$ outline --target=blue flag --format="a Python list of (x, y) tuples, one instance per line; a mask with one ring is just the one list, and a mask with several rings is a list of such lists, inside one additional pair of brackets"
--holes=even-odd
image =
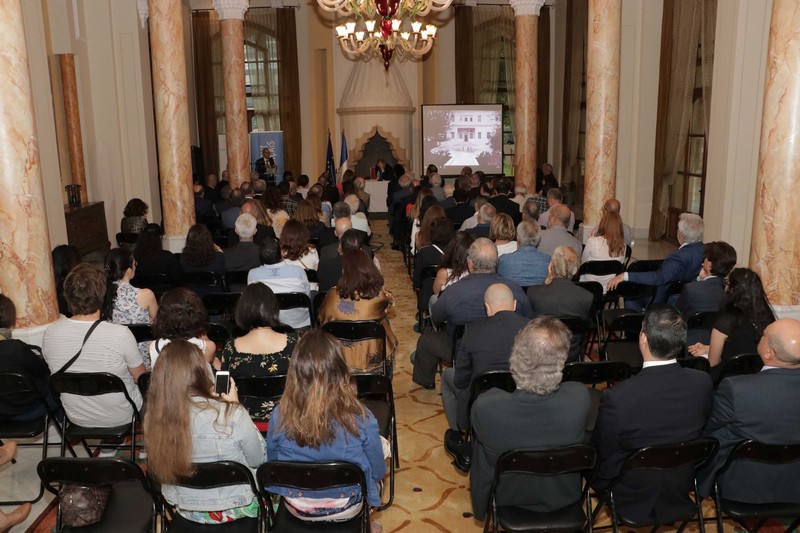
[(330, 174), (330, 183), (336, 184), (336, 169), (333, 154), (333, 150), (331, 141), (330, 132), (328, 132), (328, 139), (326, 161), (326, 171)]
[(342, 176), (347, 169), (348, 153), (346, 139), (344, 131), (342, 131), (341, 138), (341, 146), (339, 166), (339, 172)]

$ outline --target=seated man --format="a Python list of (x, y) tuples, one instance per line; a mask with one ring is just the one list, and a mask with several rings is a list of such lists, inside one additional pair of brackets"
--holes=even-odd
[[(553, 318), (535, 318), (516, 336), (510, 358), (510, 370), (517, 386), (516, 392), (510, 393), (495, 388), (481, 395), (472, 406), (471, 421), (475, 437), (473, 441), (473, 463), (470, 471), (471, 497), (475, 518), (483, 521), (489, 502), (489, 496), (496, 462), (503, 453), (512, 450), (541, 450), (581, 443), (584, 439), (586, 423), (590, 407), (590, 398), (586, 386), (576, 382), (562, 383), (562, 371), (569, 351), (570, 331), (561, 323)], [(555, 477), (505, 476), (497, 492), (497, 500), (504, 505), (520, 505), (536, 512), (547, 512), (556, 510), (580, 500), (581, 479), (578, 473)]]
[[(508, 371), (508, 361), (516, 334), (527, 325), (530, 319), (516, 314), (516, 302), (510, 289), (505, 285), (498, 283), (489, 286), (484, 295), (484, 304), (487, 316), (467, 325), (454, 362), (454, 367), (445, 369), (442, 374), (442, 402), (449, 426), (445, 438), (446, 445), (465, 443), (458, 430), (469, 430), (469, 416), (467, 411), (472, 379), (485, 372), (495, 370)], [(467, 464), (456, 465), (462, 469), (466, 469)], [(463, 457), (467, 457), (471, 454), (467, 452)]]
[(473, 210), (474, 208), (474, 213), (461, 224), (460, 231), (466, 231), (470, 229), (474, 228), (478, 225), (478, 221), (479, 211), (482, 206), (488, 203), (489, 200), (488, 197), (482, 196), (477, 196), (472, 204)]
[[(698, 215), (690, 213), (682, 213), (678, 222), (677, 238), (680, 245), (676, 251), (666, 257), (658, 270), (650, 272), (627, 272), (617, 275), (608, 282), (607, 290), (614, 290), (621, 281), (629, 281), (658, 287), (654, 302), (666, 302), (669, 285), (675, 281), (682, 281), (686, 282), (694, 280), (702, 265), (703, 259), (703, 242), (704, 222)], [(641, 311), (646, 303), (639, 300), (629, 300), (625, 302), (625, 308)]]
[(342, 265), (341, 256), (344, 251), (363, 249), (365, 245), (365, 236), (364, 232), (353, 229), (348, 229), (343, 234), (337, 245), (338, 254), (334, 257), (327, 257), (321, 258), (317, 271), (319, 291), (328, 291), (338, 283), (342, 273)]
[(485, 238), (478, 238), (469, 248), (467, 261), (469, 274), (443, 291), (437, 301), (431, 308), (431, 319), (436, 322), (445, 322), (447, 326), (444, 331), (427, 332), (419, 337), (416, 354), (413, 358), (413, 381), (424, 388), (433, 389), (435, 385), (435, 374), (439, 360), (450, 362), (452, 354), (452, 336), (456, 326), (467, 324), (476, 320), (486, 317), (486, 310), (483, 304), (483, 297), (488, 287), (496, 283), (506, 284), (510, 289), (516, 301), (516, 313), (526, 317), (531, 317), (531, 309), (528, 300), (520, 287), (497, 276), (497, 249), (493, 242)]
[[(698, 475), (701, 495), (710, 496), (713, 492), (713, 483), (716, 473), (724, 464), (733, 447), (744, 440), (752, 439), (767, 444), (800, 444), (800, 411), (796, 408), (798, 392), (800, 388), (800, 324), (797, 320), (785, 318), (778, 320), (767, 327), (758, 346), (758, 352), (765, 366), (759, 373), (723, 379), (715, 395), (713, 409), (703, 434), (714, 438), (721, 444), (718, 453)], [(746, 461), (734, 465), (721, 478), (721, 489), (724, 499), (747, 503), (800, 503), (800, 464), (782, 465), (769, 465)]]
[[(305, 270), (299, 266), (288, 264), (282, 259), (279, 242), (269, 238), (260, 246), (259, 253), (262, 266), (251, 270), (248, 275), (248, 284), (259, 282), (266, 284), (275, 293), (303, 293), (310, 296), (310, 287)], [(281, 310), (279, 316), (281, 322), (295, 329), (311, 326), (309, 311), (304, 308), (294, 308), (296, 309)]]
[(257, 229), (257, 220), (251, 215), (246, 213), (241, 215), (237, 218), (235, 230), (240, 242), (224, 250), (225, 267), (226, 271), (247, 271), (260, 266), (259, 247), (252, 241)]
[(704, 258), (701, 269), (696, 281), (689, 283), (684, 286), (675, 306), (686, 319), (699, 312), (718, 312), (725, 294), (725, 289), (724, 285), (725, 279), (737, 262), (737, 255), (735, 249), (727, 243), (719, 241), (704, 244)]
[(573, 232), (575, 224), (575, 218), (574, 214), (563, 202), (563, 197), (561, 189), (557, 187), (550, 187), (546, 193), (547, 209), (539, 215), (539, 221), (540, 225), (546, 228), (550, 228), (550, 213), (555, 205), (564, 206), (569, 212), (568, 222), (564, 224), (568, 232)]
[[(699, 437), (711, 411), (713, 396), (713, 388), (710, 376), (706, 372), (682, 367), (674, 359), (682, 353), (686, 337), (686, 323), (673, 307), (663, 304), (653, 304), (647, 310), (639, 337), (639, 346), (644, 360), (643, 369), (635, 377), (621, 382), (603, 393), (600, 404), (598, 418), (593, 434), (593, 441), (598, 451), (599, 462), (593, 487), (598, 491), (605, 489), (620, 472), (625, 461), (631, 453), (645, 446), (685, 442)], [(638, 522), (654, 520), (658, 523), (667, 523), (685, 511), (691, 485), (692, 471), (639, 472), (637, 477), (617, 485), (613, 492), (618, 513)]]
[(566, 246), (559, 246), (555, 251), (548, 265), (548, 274), (544, 284), (529, 287), (527, 293), (530, 301), (534, 316), (568, 316), (588, 318), (593, 301), (593, 294), (585, 289), (575, 284), (572, 279), (578, 269), (579, 259), (573, 248)]
[(485, 238), (489, 236), (490, 226), (497, 213), (495, 207), (489, 203), (487, 203), (477, 208), (477, 213), (478, 217), (476, 226), (465, 231), (471, 234), (474, 238), (485, 237)]
[[(276, 239), (274, 229), (270, 226), (261, 224), (257, 224), (252, 240), (259, 247), (266, 239)], [(259, 210), (255, 200), (246, 200), (238, 210), (240, 214), (248, 214), (252, 216), (258, 221)], [(235, 230), (235, 223), (234, 228), (228, 231), (228, 246), (231, 247), (236, 245), (239, 241), (239, 237)]]
[(547, 229), (542, 232), (539, 244), (537, 248), (540, 252), (552, 256), (556, 248), (560, 246), (569, 246), (573, 248), (580, 259), (583, 247), (583, 244), (567, 231), (567, 226), (571, 212), (568, 207), (562, 204), (553, 205), (548, 211), (549, 215), (549, 225)]
[(503, 278), (514, 282), (523, 287), (543, 284), (547, 277), (550, 260), (549, 256), (537, 250), (541, 237), (541, 232), (538, 222), (525, 220), (518, 225), (516, 237), (518, 245), (517, 250), (511, 253), (502, 255), (499, 259), (498, 274)]
[(496, 181), (496, 185), (494, 191), (494, 196), (490, 198), (489, 203), (495, 207), (497, 213), (505, 213), (512, 217), (515, 225), (521, 222), (520, 205), (507, 196), (513, 191), (513, 180), (509, 178), (505, 177)]
[(468, 203), (469, 197), (469, 192), (460, 188), (455, 190), (452, 197), (454, 202), (454, 206), (446, 209), (445, 212), (447, 217), (454, 225), (459, 227), (476, 212), (474, 210)]

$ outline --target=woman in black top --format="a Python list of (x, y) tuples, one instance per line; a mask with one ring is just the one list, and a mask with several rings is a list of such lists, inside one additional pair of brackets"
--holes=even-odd
[(137, 263), (136, 276), (132, 281), (133, 286), (140, 287), (141, 276), (146, 276), (154, 274), (163, 274), (167, 275), (170, 283), (178, 283), (180, 276), (180, 268), (176, 257), (169, 251), (162, 249), (162, 234), (161, 227), (157, 224), (148, 224), (140, 234), (134, 246), (133, 253)]
[(220, 275), (224, 275), (225, 269), (224, 255), (214, 243), (212, 235), (206, 226), (199, 224), (195, 224), (189, 230), (187, 234), (186, 244), (181, 255), (180, 264), (182, 271), (188, 273), (210, 271)]

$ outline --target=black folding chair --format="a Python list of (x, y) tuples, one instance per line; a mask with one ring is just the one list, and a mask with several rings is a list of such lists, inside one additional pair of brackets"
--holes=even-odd
[[(800, 462), (800, 444), (766, 444), (752, 440), (748, 440), (738, 444), (730, 453), (723, 467), (717, 474), (715, 478), (714, 488), (715, 492), (714, 497), (716, 508), (718, 531), (723, 531), (723, 515), (726, 515), (740, 524), (748, 531), (757, 532), (769, 518), (782, 518), (793, 519), (792, 523), (785, 531), (789, 533), (795, 531), (800, 525), (800, 504), (796, 503), (775, 502), (765, 503), (748, 503), (725, 499), (723, 478), (725, 473), (734, 465), (739, 465), (745, 462), (753, 462), (774, 466), (787, 465)], [(755, 527), (748, 526), (744, 521), (750, 519), (758, 519)]]
[(610, 387), (612, 383), (628, 379), (631, 375), (631, 368), (627, 363), (620, 361), (604, 361), (600, 362), (575, 362), (566, 364), (562, 372), (562, 382), (576, 381), (591, 386), (589, 391), (591, 404), (589, 415), (586, 426), (587, 432), (593, 431), (599, 411), (599, 406), (603, 391), (597, 389), (596, 385), (603, 383)]
[[(550, 512), (535, 512), (524, 508), (506, 505), (497, 502), (497, 491), (503, 480), (503, 476), (518, 474), (544, 477), (559, 476), (573, 473), (588, 474), (596, 463), (596, 450), (590, 445), (573, 445), (542, 451), (510, 451), (503, 454), (496, 463), (490, 495), (489, 510), (485, 518), (484, 531), (488, 531), (490, 523), (494, 533), (499, 532), (498, 525), (505, 531), (524, 532), (545, 531), (581, 531), (585, 528), (592, 532), (591, 503), (588, 482), (577, 481), (575, 495), (581, 494), (572, 505)], [(546, 502), (548, 494), (540, 494), (540, 499)]]
[[(702, 438), (686, 442), (645, 447), (630, 454), (618, 475), (599, 496), (599, 501), (594, 510), (594, 519), (606, 503), (610, 506), (613, 532), (618, 533), (620, 524), (630, 527), (638, 528), (648, 526), (658, 526), (681, 521), (678, 532), (682, 532), (688, 522), (696, 515), (701, 533), (705, 533), (701, 499), (698, 494), (696, 475), (698, 468), (707, 462), (718, 450), (718, 442), (711, 438)], [(679, 470), (684, 468), (691, 468), (691, 472), (686, 478), (686, 498), (682, 509), (677, 510), (671, 522), (655, 523), (651, 521), (641, 522), (620, 514), (616, 508), (614, 493), (616, 486), (632, 482), (628, 476), (635, 476), (635, 472), (640, 470), (657, 471)], [(689, 492), (693, 492), (693, 498), (689, 497)]]
[(763, 361), (757, 353), (746, 353), (735, 356), (727, 361), (721, 363), (720, 373), (714, 383), (715, 389), (725, 378), (739, 375), (754, 374), (760, 371), (763, 367)]
[(430, 265), (422, 269), (420, 276), (420, 286), (418, 287), (417, 298), (418, 324), (419, 333), (424, 333), (426, 321), (429, 319), (428, 314), (429, 304), (433, 291), (433, 286), (438, 270), (438, 265)]
[(248, 285), (247, 280), (249, 271), (226, 271), (224, 279), (227, 291), (232, 292), (240, 292)]
[(578, 281), (582, 275), (593, 275), (598, 276), (617, 275), (623, 272), (625, 267), (621, 261), (611, 259), (613, 260), (589, 261), (581, 264), (577, 272), (573, 278), (573, 281)]
[(477, 376), (473, 377), (470, 388), (470, 398), (468, 404), (468, 413), (471, 412), (471, 408), (473, 404), (481, 394), (493, 388), (497, 388), (509, 392), (513, 392), (517, 389), (516, 384), (510, 372), (497, 370), (485, 372)]
[(601, 317), (599, 316), (603, 309), (605, 304), (603, 286), (598, 282), (594, 281), (578, 282), (574, 284), (594, 294), (593, 295), (593, 303), (590, 312), (590, 320), (593, 327), (589, 332), (587, 342), (586, 358), (590, 358), (591, 354), (591, 348), (594, 342), (597, 342), (599, 347), (601, 336)]
[(305, 272), (309, 283), (318, 283), (318, 277), (317, 270), (311, 269), (305, 269)]
[(320, 291), (315, 294), (312, 303), (312, 326), (316, 326), (319, 321), (319, 312), (326, 296), (327, 296), (327, 291)]
[(377, 420), (380, 434), (391, 442), (392, 452), (392, 458), (390, 462), (390, 489), (389, 500), (381, 506), (379, 510), (387, 509), (392, 504), (394, 497), (395, 468), (399, 468), (399, 461), (395, 407), (391, 380), (383, 376), (365, 374), (355, 375), (350, 378), (355, 381), (359, 400), (370, 410)]
[(291, 292), (289, 293), (276, 293), (275, 295), (279, 303), (280, 309), (282, 311), (301, 308), (307, 310), (310, 321), (313, 317), (313, 312), (311, 299), (308, 294), (296, 292)]
[(37, 471), (43, 485), (51, 492), (58, 496), (63, 485), (75, 485), (85, 487), (111, 486), (111, 492), (100, 521), (95, 524), (78, 528), (62, 528), (62, 517), (61, 500), (57, 498), (56, 532), (67, 531), (78, 531), (90, 533), (99, 533), (111, 531), (140, 532), (155, 532), (157, 511), (156, 499), (153, 494), (143, 472), (137, 464), (120, 459), (110, 458), (46, 458), (39, 463)]
[(132, 248), (136, 242), (139, 236), (139, 233), (118, 232), (116, 235), (116, 240), (118, 247), (123, 248)]
[(362, 504), (359, 514), (349, 520), (341, 522), (307, 522), (297, 518), (288, 511), (283, 498), (280, 502), (276, 511), (271, 504), (269, 508), (269, 531), (300, 533), (313, 533), (325, 531), (369, 533), (370, 529), (368, 506), (366, 502), (367, 492), (367, 482), (364, 474), (358, 465), (346, 462), (314, 463), (305, 463), (278, 461), (269, 461), (260, 466), (256, 474), (258, 485), (264, 493), (269, 494), (271, 488), (285, 487), (301, 491), (315, 491), (336, 488), (348, 488), (359, 485), (362, 496)]
[[(627, 363), (631, 368), (634, 374), (641, 370), (643, 364), (643, 360), (638, 341), (638, 333), (641, 329), (644, 317), (643, 313), (629, 312), (618, 316), (609, 324), (605, 328), (607, 336), (601, 348), (601, 355), (604, 361), (621, 361)], [(615, 333), (615, 338), (608, 338), (611, 333)]]
[(627, 272), (653, 272), (658, 270), (661, 266), (663, 262), (662, 258), (657, 260), (637, 260), (627, 266), (626, 269)]
[(167, 274), (162, 273), (144, 274), (137, 273), (131, 282), (135, 287), (142, 288), (147, 288), (153, 291), (157, 297), (174, 287), (172, 281)]
[(556, 318), (566, 325), (570, 329), (571, 335), (571, 340), (569, 353), (567, 361), (570, 362), (580, 361), (583, 357), (585, 353), (587, 340), (589, 329), (589, 323), (587, 318), (567, 316), (557, 316)]
[(241, 293), (211, 293), (202, 295), (202, 300), (208, 316), (214, 322), (220, 321), (224, 322), (233, 320), (235, 312)]
[(328, 322), (322, 326), (322, 330), (327, 332), (340, 340), (345, 347), (349, 344), (362, 342), (373, 339), (377, 339), (383, 351), (382, 372), (383, 377), (387, 375), (386, 333), (383, 325), (380, 321), (372, 320), (361, 320), (357, 321), (332, 321)]
[(685, 357), (683, 358), (678, 358), (677, 361), (682, 367), (687, 368), (703, 371), (708, 373), (710, 370), (710, 365), (707, 359), (703, 357)]
[(126, 326), (131, 332), (134, 336), (137, 343), (148, 342), (155, 340), (155, 337), (152, 330), (152, 326), (148, 324), (127, 324)]
[(189, 273), (184, 272), (181, 276), (181, 286), (189, 289), (195, 292), (199, 295), (203, 295), (215, 292), (225, 292), (225, 286), (222, 277), (217, 273), (210, 271), (202, 271)]
[[(51, 386), (57, 394), (71, 394), (81, 396), (94, 396), (117, 393), (122, 394), (131, 407), (132, 414), (130, 423), (112, 427), (93, 427), (77, 425), (70, 421), (69, 417), (65, 415), (61, 451), (61, 456), (64, 456), (67, 440), (80, 438), (89, 455), (92, 455), (88, 445), (85, 439), (97, 439), (120, 440), (130, 435), (130, 443), (131, 461), (135, 461), (136, 440), (135, 435), (135, 427), (140, 418), (139, 410), (130, 396), (124, 382), (117, 376), (106, 372), (92, 373), (68, 373), (55, 373), (51, 378)], [(103, 447), (121, 449), (126, 448), (126, 444), (103, 444)]]
[[(246, 466), (233, 461), (218, 461), (206, 463), (196, 463), (192, 465), (195, 473), (191, 476), (180, 480), (174, 485), (198, 490), (227, 487), (237, 485), (249, 485), (258, 503), (258, 518), (241, 518), (225, 524), (199, 524), (186, 519), (176, 512), (171, 512), (171, 520), (166, 528), (167, 533), (191, 533), (229, 531), (238, 533), (263, 532), (263, 518), (262, 513), (265, 505), (250, 469)], [(164, 498), (156, 479), (153, 484), (158, 490), (159, 498), (164, 509), (172, 509), (172, 505)]]
[[(64, 441), (62, 428), (46, 400), (25, 373), (8, 373), (0, 373), (0, 399), (12, 395), (27, 395), (35, 400), (42, 410), (42, 416), (29, 421), (16, 421), (6, 420), (0, 421), (0, 445), (3, 439), (15, 440), (22, 439), (30, 439), (42, 435), (42, 442), (18, 442), (17, 447), (42, 447), (42, 459), (47, 458), (49, 446), (61, 445), (58, 443), (48, 443), (49, 424), (52, 422)], [(19, 505), (27, 502), (36, 503), (44, 494), (44, 485), (42, 484), (38, 493), (35, 498), (6, 501), (0, 501), (0, 505)], [(75, 453), (70, 445), (70, 453), (75, 457)]]
[(266, 405), (272, 404), (273, 408), (280, 400), (285, 390), (286, 376), (273, 376), (245, 377), (235, 376), (235, 381), (241, 404), (247, 408), (251, 418), (257, 425), (267, 423), (268, 419), (255, 416), (253, 412), (256, 409)]

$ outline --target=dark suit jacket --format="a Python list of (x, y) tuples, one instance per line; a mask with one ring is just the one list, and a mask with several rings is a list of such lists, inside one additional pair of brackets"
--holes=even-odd
[(226, 271), (246, 271), (261, 266), (261, 262), (259, 256), (259, 246), (253, 242), (240, 242), (235, 245), (224, 250), (225, 267)]
[(475, 212), (474, 208), (467, 203), (460, 204), (457, 204), (453, 207), (446, 210), (446, 217), (455, 225), (460, 226), (466, 220), (472, 216)]
[[(561, 383), (557, 391), (548, 395), (538, 395), (518, 390), (512, 393), (493, 389), (481, 395), (472, 407), (471, 420), (474, 433), (472, 463), (470, 471), (471, 497), (475, 518), (483, 520), (487, 509), (495, 463), (504, 452), (512, 450), (543, 450), (560, 446), (580, 443), (584, 440), (586, 421), (590, 406), (589, 391), (584, 385), (574, 382)], [(539, 512), (551, 511), (579, 501), (581, 482), (578, 473), (555, 477), (506, 476), (498, 489), (497, 500), (504, 505), (522, 505)]]
[[(668, 365), (644, 368), (637, 376), (624, 381), (605, 391), (601, 399), (598, 418), (593, 434), (593, 440), (598, 450), (600, 462), (594, 487), (603, 488), (618, 475), (629, 454), (645, 446), (676, 443), (691, 440), (699, 437), (710, 413), (713, 399), (713, 388), (710, 376), (705, 372), (684, 368), (674, 363)], [(625, 482), (617, 485), (614, 491), (618, 513), (639, 522), (652, 517), (669, 522), (676, 512), (684, 511), (691, 484), (692, 470), (681, 472), (640, 471), (628, 477)]]
[(451, 196), (449, 197), (444, 199), (439, 202), (439, 205), (446, 211), (451, 208), (456, 206), (457, 205), (454, 198)]
[[(276, 238), (273, 227), (260, 224), (257, 224), (256, 233), (253, 238), (253, 242), (258, 245), (262, 244), (268, 238), (274, 239)], [(240, 242), (239, 240), (238, 233), (237, 235), (234, 228), (228, 231), (228, 246), (230, 247), (234, 246)]]
[(327, 258), (321, 258), (317, 269), (317, 274), (319, 290), (321, 292), (329, 290), (337, 284), (342, 272), (341, 256), (337, 254), (336, 256)]
[(657, 271), (649, 272), (629, 272), (627, 276), (629, 281), (658, 287), (656, 294), (655, 302), (665, 302), (669, 285), (672, 281), (680, 281), (689, 282), (694, 280), (701, 269), (704, 256), (704, 246), (702, 242), (686, 244), (665, 258), (661, 266)]
[[(720, 444), (719, 453), (699, 475), (701, 495), (711, 495), (713, 488), (713, 477), (723, 465), (733, 447), (741, 441), (752, 439), (769, 444), (800, 444), (800, 410), (797, 405), (798, 391), (800, 387), (800, 369), (769, 368), (756, 374), (732, 377), (722, 381), (715, 396), (713, 411), (703, 434), (717, 439)], [(721, 490), (724, 498), (747, 503), (800, 503), (800, 464), (796, 463), (786, 466), (767, 465), (747, 461), (731, 467), (721, 480)]]
[(699, 312), (714, 312), (719, 311), (721, 303), (725, 296), (724, 279), (720, 277), (716, 276), (702, 281), (697, 281), (689, 283), (684, 286), (675, 306), (686, 319)]
[(495, 207), (497, 213), (504, 213), (508, 215), (513, 219), (515, 226), (521, 222), (521, 218), (520, 205), (509, 198), (505, 195), (500, 195), (490, 199), (489, 203)]
[(549, 284), (535, 285), (528, 288), (527, 294), (535, 317), (542, 316), (571, 316), (588, 318), (593, 301), (592, 293), (576, 285), (572, 281), (564, 279), (555, 279)]
[(488, 239), (490, 230), (490, 224), (480, 224), (465, 231), (470, 234), (476, 239), (483, 237)]

